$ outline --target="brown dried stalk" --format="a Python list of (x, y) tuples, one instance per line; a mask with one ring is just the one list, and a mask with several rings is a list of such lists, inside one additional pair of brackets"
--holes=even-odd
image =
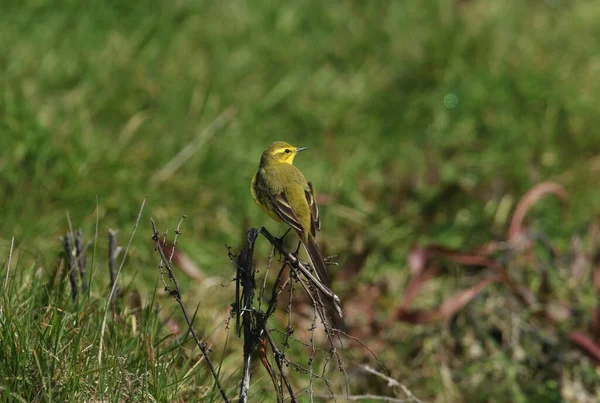
[[(155, 221), (151, 219), (153, 234), (152, 238), (155, 244), (155, 247), (160, 256), (160, 260), (161, 270), (163, 267), (167, 270), (168, 277), (174, 286), (173, 290), (165, 284), (166, 287), (170, 294), (177, 302), (181, 309), (189, 329), (196, 343), (203, 355), (206, 362), (215, 381), (215, 383), (220, 392), (224, 402), (228, 403), (229, 401), (225, 392), (219, 380), (216, 369), (210, 357), (208, 345), (200, 340), (193, 326), (193, 324), (182, 301), (180, 288), (172, 267), (171, 259), (166, 256), (163, 248), (163, 244), (160, 240), (159, 233), (156, 228)], [(180, 233), (179, 228), (185, 216), (180, 221), (176, 230), (176, 236), (174, 242), (174, 248), (177, 242), (177, 237)]]

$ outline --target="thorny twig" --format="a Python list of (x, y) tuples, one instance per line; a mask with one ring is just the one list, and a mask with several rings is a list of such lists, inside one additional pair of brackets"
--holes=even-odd
[(290, 346), (289, 344), (289, 340), (294, 331), (292, 324), (292, 305), (294, 293), (293, 292), (293, 283), (290, 283), (290, 289), (287, 308), (286, 307), (287, 321), (287, 325), (285, 333), (285, 336), (283, 344), (283, 353), (285, 354), (286, 349)]
[[(298, 270), (306, 279), (297, 276), (304, 289), (311, 299), (323, 325), (333, 353), (337, 357), (339, 370), (345, 373), (345, 371), (337, 351), (333, 336), (336, 336), (341, 345), (340, 335), (330, 326), (324, 303), (321, 298), (321, 293), (329, 298), (333, 304), (339, 316), (342, 317), (341, 305), (341, 301), (337, 295), (332, 292), (329, 288), (312, 275), (309, 269), (293, 254), (288, 251), (277, 238), (273, 237), (266, 228), (262, 227), (259, 231), (282, 254), (292, 269)], [(312, 292), (313, 287), (318, 288), (317, 292)], [(349, 387), (347, 381), (346, 383), (346, 391)]]
[(393, 386), (400, 387), (406, 396), (413, 402), (422, 403), (422, 401), (413, 395), (411, 391), (408, 388), (398, 381), (380, 372), (379, 372), (367, 365), (361, 365), (360, 368), (366, 372), (373, 374), (386, 381), (387, 381), (388, 386), (393, 387)]
[(340, 398), (349, 401), (373, 400), (394, 403), (404, 403), (413, 402), (413, 400), (407, 399), (400, 399), (392, 397), (376, 395), (368, 394), (362, 395), (316, 395), (316, 397), (326, 399), (332, 399), (330, 398), (336, 399)]
[[(261, 289), (259, 290), (258, 305), (259, 307), (262, 306), (263, 299), (264, 295), (264, 291), (266, 290), (268, 274), (271, 266), (272, 262), (274, 256), (275, 248), (273, 247), (269, 256), (268, 261), (266, 267), (265, 273), (263, 277), (263, 283)], [(282, 270), (287, 266), (284, 264), (281, 269)], [(285, 285), (281, 288), (284, 289)], [(273, 299), (272, 297), (271, 301), (272, 303)], [(278, 280), (279, 278), (280, 274), (279, 276), (278, 274)]]
[[(318, 315), (323, 325), (327, 339), (331, 347), (328, 358), (326, 357), (321, 376), (325, 376), (326, 369), (331, 358), (336, 357), (339, 370), (344, 373), (346, 381), (345, 384), (346, 394), (349, 394), (349, 389), (348, 376), (342, 362), (337, 350), (336, 344), (333, 339), (334, 336), (337, 337), (339, 343), (342, 344), (338, 332), (329, 325), (324, 305), (321, 299), (321, 294), (318, 292), (313, 293), (310, 286), (305, 279), (298, 277), (300, 283), (308, 296), (311, 298), (315, 311)], [(333, 392), (328, 384), (329, 391), (333, 397)], [(314, 338), (314, 329), (312, 329), (313, 335)]]
[(277, 299), (286, 286), (290, 280), (288, 278), (283, 285), (279, 286), (285, 269), (287, 268), (287, 263), (285, 261), (277, 275), (276, 281), (272, 289), (272, 293), (268, 308), (266, 314), (267, 317), (271, 316), (271, 314), (275, 311), (277, 304)]
[(317, 327), (316, 323), (317, 317), (317, 313), (315, 308), (313, 311), (313, 318), (311, 324), (310, 330), (311, 334), (310, 341), (310, 347), (311, 351), (308, 362), (309, 370), (309, 389), (310, 401), (312, 402), (314, 398), (313, 383), (313, 377), (314, 373), (313, 367), (313, 363), (315, 352), (315, 334), (314, 332)]
[[(242, 384), (240, 390), (240, 402), (247, 402), (250, 382), (249, 357), (260, 345), (264, 346), (265, 338), (271, 346), (279, 372), (279, 379), (282, 384), (276, 386), (279, 401), (283, 399), (282, 390), (287, 389), (290, 399), (296, 402), (296, 397), (284, 371), (284, 364), (310, 375), (312, 396), (312, 378), (323, 379), (333, 397), (332, 382), (325, 377), (325, 369), (330, 358), (336, 356), (340, 371), (346, 373), (346, 393), (348, 393), (347, 375), (337, 351), (336, 344), (333, 340), (336, 336), (341, 345), (338, 333), (331, 327), (322, 298), (322, 294), (335, 305), (341, 315), (340, 299), (325, 285), (319, 282), (304, 263), (283, 247), (280, 240), (272, 236), (265, 228), (257, 229), (253, 228), (248, 233), (247, 242), (237, 258), (229, 251), (230, 259), (237, 265), (236, 286), (236, 302), (232, 305), (236, 315), (237, 333), (241, 335), (241, 325), (244, 329), (244, 366), (242, 372)], [(299, 282), (312, 301), (315, 312), (311, 329), (311, 356), (307, 369), (287, 359), (285, 353), (293, 333), (291, 317), (294, 293), (293, 282)], [(255, 271), (252, 267), (252, 257), (256, 240), (259, 234), (263, 235), (283, 257), (284, 261), (276, 277), (266, 311), (262, 311), (260, 303), (257, 308), (252, 305), (256, 286)], [(284, 334), (283, 349), (277, 346), (267, 325), (267, 321), (275, 311), (279, 296), (286, 288), (290, 293), (286, 308), (287, 324)], [(327, 360), (322, 375), (315, 374), (313, 368), (314, 353), (316, 352), (314, 331), (317, 327), (316, 321), (317, 316), (322, 321), (330, 346), (330, 356)], [(259, 292), (259, 298), (262, 303), (261, 295), (265, 292), (266, 281), (263, 281), (263, 287)], [(290, 276), (285, 277), (286, 270), (290, 269)], [(240, 318), (244, 319), (240, 325)], [(270, 372), (271, 379), (275, 380)], [(271, 366), (264, 365), (267, 369)]]
[[(229, 400), (221, 384), (215, 367), (209, 354), (209, 348), (205, 342), (200, 341), (181, 298), (181, 294), (178, 282), (174, 274), (170, 258), (167, 258), (164, 252), (163, 245), (160, 240), (159, 233), (156, 228), (155, 221), (151, 219), (153, 234), (152, 238), (155, 244), (155, 247), (160, 256), (161, 272), (164, 267), (167, 271), (168, 277), (175, 289), (172, 289), (165, 285), (170, 294), (177, 302), (181, 309), (189, 329), (208, 365), (216, 385), (220, 392), (224, 402), (228, 403)], [(180, 233), (179, 228), (185, 216), (183, 216), (178, 225), (176, 231), (176, 237), (174, 241), (174, 248), (177, 241), (177, 237)]]
[[(324, 299), (340, 307), (340, 300), (327, 286), (319, 282), (311, 272), (310, 266), (298, 259), (297, 255), (289, 252), (282, 244), (280, 240), (274, 237), (264, 228), (258, 229), (252, 228), (248, 233), (245, 245), (237, 257), (229, 251), (230, 258), (237, 266), (236, 283), (236, 301), (232, 306), (236, 319), (238, 336), (243, 328), (244, 338), (244, 362), (242, 384), (239, 398), (240, 402), (247, 402), (251, 375), (250, 366), (251, 355), (260, 347), (260, 358), (274, 384), (278, 401), (284, 400), (283, 391), (287, 390), (290, 401), (295, 402), (297, 398), (284, 368), (289, 367), (309, 375), (310, 381), (308, 392), (311, 403), (316, 396), (313, 390), (313, 378), (322, 379), (331, 393), (327, 397), (335, 399), (340, 396), (336, 395), (332, 389), (333, 384), (325, 375), (331, 360), (335, 358), (339, 369), (345, 376), (345, 395), (349, 401), (369, 398), (394, 402), (403, 401), (397, 398), (372, 395), (350, 395), (348, 376), (337, 349), (344, 347), (340, 336), (344, 336), (358, 343), (369, 351), (380, 365), (385, 368), (373, 351), (358, 339), (332, 326), (326, 310)], [(262, 297), (266, 287), (266, 280), (261, 281), (263, 285), (258, 294), (261, 304), (254, 306), (254, 299), (257, 286), (252, 262), (255, 244), (259, 234), (263, 235), (282, 256), (284, 262), (278, 272), (265, 310), (262, 309)], [(291, 314), (294, 295), (294, 285), (297, 281), (313, 304), (313, 316), (310, 328), (311, 336), (310, 344), (294, 339)], [(321, 321), (330, 348), (320, 374), (316, 374), (313, 363), (316, 352), (320, 350), (315, 345), (315, 329), (317, 329), (317, 319)], [(286, 303), (287, 326), (283, 331), (268, 328), (267, 322), (276, 310), (279, 297), (284, 290), (289, 293)], [(311, 351), (307, 367), (296, 364), (285, 356), (290, 340), (298, 341)], [(407, 401), (421, 402), (409, 390), (400, 383), (388, 377), (386, 379), (391, 386), (398, 386), (407, 394)], [(271, 367), (265, 353), (266, 342), (270, 346), (277, 366), (277, 370)], [(281, 347), (273, 340), (272, 332), (279, 332), (283, 337)], [(368, 367), (364, 366), (379, 376), (386, 376)], [(272, 253), (269, 259), (269, 266), (272, 258)]]
[[(290, 335), (289, 340), (293, 341), (304, 347), (306, 347), (310, 348), (312, 344), (303, 341), (295, 337), (291, 336)], [(283, 335), (281, 336), (286, 336), (287, 332), (274, 328), (270, 329), (272, 333), (277, 333)], [(315, 351), (319, 351), (319, 349), (315, 347)], [(316, 322), (315, 324), (315, 330), (316, 328)], [(308, 330), (312, 330), (310, 327)]]
[[(240, 401), (243, 403), (247, 401), (250, 387), (251, 369), (251, 362), (252, 354), (260, 344), (261, 335), (260, 334), (261, 330), (256, 328), (256, 321), (253, 321), (254, 313), (252, 307), (256, 285), (252, 265), (252, 259), (255, 242), (259, 232), (252, 228), (247, 235), (247, 243), (241, 252), (237, 260), (236, 280), (236, 293), (238, 298), (235, 303), (236, 307), (236, 328), (239, 336), (243, 327), (244, 333), (244, 345), (242, 379), (240, 389)], [(243, 287), (243, 291), (240, 298), (239, 286)], [(242, 323), (240, 327), (240, 316), (242, 319)], [(230, 254), (230, 258), (234, 257)]]
[[(333, 382), (329, 379), (323, 376), (313, 373), (311, 374), (310, 368), (306, 368), (290, 360), (284, 356), (283, 359), (287, 365), (293, 367), (296, 371), (301, 372), (323, 381), (329, 385), (333, 385)], [(269, 331), (272, 333), (278, 333), (284, 335), (286, 333), (274, 328), (270, 328)], [(299, 340), (290, 338), (291, 339), (298, 342), (303, 345), (310, 347), (310, 345), (303, 342)], [(319, 350), (318, 348), (315, 348), (315, 352)]]
[(285, 385), (288, 391), (290, 398), (292, 402), (297, 402), (297, 399), (284, 371), (283, 366), (284, 359), (284, 355), (279, 349), (273, 339), (265, 322), (265, 326), (263, 329), (266, 335), (268, 341), (274, 354), (277, 365), (279, 369), (280, 375), (282, 381)]
[(312, 285), (319, 289), (324, 295), (331, 299), (336, 310), (340, 317), (342, 317), (341, 302), (340, 298), (330, 290), (327, 286), (317, 279), (303, 263), (293, 254), (288, 251), (277, 238), (274, 237), (266, 228), (262, 227), (260, 233), (267, 238), (272, 245), (281, 253), (294, 269), (299, 270), (306, 277), (311, 280)]

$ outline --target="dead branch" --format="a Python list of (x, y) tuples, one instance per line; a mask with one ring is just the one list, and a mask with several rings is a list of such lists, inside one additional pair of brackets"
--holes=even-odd
[[(263, 346), (261, 359), (265, 368), (270, 369), (270, 365), (265, 365), (264, 348), (265, 340), (271, 346), (279, 372), (278, 377), (281, 385), (277, 384), (275, 377), (271, 369), (269, 374), (273, 380), (280, 402), (284, 399), (282, 393), (283, 389), (287, 390), (291, 401), (298, 401), (284, 370), (284, 365), (290, 366), (299, 371), (310, 374), (312, 384), (312, 377), (323, 379), (330, 389), (331, 382), (323, 376), (315, 375), (312, 370), (312, 360), (310, 370), (289, 360), (285, 356), (285, 350), (288, 346), (293, 330), (291, 320), (291, 307), (293, 296), (293, 281), (299, 281), (311, 299), (325, 328), (332, 347), (331, 351), (337, 355), (332, 338), (335, 335), (328, 322), (321, 296), (323, 291), (327, 292), (329, 296), (336, 296), (322, 284), (320, 288), (313, 284), (318, 281), (309, 271), (306, 266), (284, 248), (279, 241), (275, 238), (264, 228), (260, 230), (254, 228), (248, 231), (246, 243), (236, 260), (229, 250), (230, 259), (235, 263), (237, 268), (236, 281), (236, 302), (232, 305), (236, 316), (237, 334), (241, 336), (242, 327), (244, 332), (244, 362), (242, 372), (242, 380), (240, 390), (240, 402), (247, 402), (251, 375), (250, 370), (251, 357), (258, 347)], [(252, 268), (252, 262), (255, 243), (259, 234), (263, 234), (284, 257), (284, 261), (278, 273), (271, 291), (271, 295), (266, 311), (262, 310), (260, 304), (255, 307), (254, 302), (255, 291), (257, 286), (255, 278), (256, 271)], [(290, 292), (287, 309), (288, 322), (284, 336), (283, 349), (278, 348), (266, 323), (276, 310), (278, 296), (289, 285)], [(265, 280), (258, 296), (260, 301), (267, 285)], [(289, 277), (284, 276), (288, 268), (292, 271)]]
[(379, 372), (367, 365), (361, 365), (360, 368), (365, 371), (378, 377), (386, 381), (388, 386), (393, 387), (399, 387), (412, 402), (422, 403), (422, 401), (413, 395), (411, 391), (408, 388), (398, 381), (380, 372)]
[[(253, 353), (258, 346), (261, 336), (260, 334), (255, 337), (257, 331), (253, 317), (253, 307), (252, 307), (256, 285), (254, 274), (252, 267), (252, 260), (255, 242), (259, 232), (255, 229), (251, 229), (247, 235), (247, 241), (237, 260), (236, 283), (236, 293), (238, 298), (236, 301), (236, 326), (239, 336), (243, 327), (244, 333), (243, 361), (242, 378), (239, 397), (241, 403), (247, 402), (249, 393), (251, 374), (251, 358)], [(239, 286), (243, 287), (243, 291), (240, 298)], [(243, 320), (240, 328), (240, 316)]]

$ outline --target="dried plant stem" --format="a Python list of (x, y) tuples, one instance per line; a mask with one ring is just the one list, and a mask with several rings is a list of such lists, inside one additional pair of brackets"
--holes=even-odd
[[(336, 348), (333, 337), (337, 336), (339, 341), (339, 334), (329, 325), (326, 310), (320, 295), (324, 295), (331, 300), (339, 316), (342, 317), (341, 306), (341, 300), (327, 286), (320, 282), (300, 260), (293, 254), (288, 251), (277, 238), (273, 237), (267, 229), (263, 227), (259, 231), (284, 257), (290, 267), (301, 272), (304, 277), (296, 276), (305, 291), (312, 301), (316, 311), (323, 325), (329, 343), (331, 347), (331, 355), (336, 357), (340, 371), (346, 374), (346, 392), (348, 395), (349, 385), (347, 379), (347, 375)], [(327, 363), (329, 360), (327, 360), (323, 369), (323, 378)], [(318, 288), (317, 292), (313, 292), (313, 287)], [(329, 384), (326, 385), (330, 388)]]
[[(216, 385), (220, 392), (224, 402), (228, 403), (229, 400), (221, 384), (220, 383), (216, 369), (209, 354), (209, 349), (206, 343), (201, 341), (193, 327), (193, 324), (182, 301), (180, 289), (178, 282), (174, 274), (170, 259), (166, 256), (162, 245), (159, 236), (154, 220), (151, 219), (153, 232), (153, 239), (155, 243), (156, 250), (159, 252), (161, 263), (167, 270), (169, 278), (175, 287), (170, 293), (180, 306), (186, 322), (191, 333), (205, 359), (213, 377)], [(179, 229), (177, 229), (176, 233), (179, 233)]]
[(77, 264), (75, 256), (75, 251), (73, 248), (73, 244), (72, 233), (70, 232), (65, 236), (61, 238), (61, 242), (66, 255), (66, 257), (69, 267), (69, 280), (71, 287), (71, 295), (74, 302), (77, 300), (78, 291), (77, 282)]
[[(252, 260), (255, 242), (259, 232), (253, 228), (247, 233), (247, 242), (237, 259), (237, 269), (236, 280), (238, 299), (239, 297), (239, 285), (243, 287), (242, 297), (235, 302), (238, 307), (236, 324), (242, 316), (242, 327), (244, 331), (243, 363), (242, 376), (239, 398), (240, 402), (244, 403), (248, 401), (251, 375), (251, 358), (253, 353), (259, 344), (257, 339), (254, 335), (255, 331), (252, 320), (253, 316), (252, 305), (256, 286), (255, 279), (252, 267)], [(238, 336), (241, 329), (238, 326)]]
[(108, 261), (110, 280), (110, 286), (112, 291), (114, 288), (114, 293), (110, 294), (112, 295), (110, 302), (113, 313), (116, 312), (116, 306), (119, 293), (119, 288), (117, 280), (117, 275), (116, 260), (122, 248), (117, 246), (117, 238), (118, 230), (109, 229), (108, 238), (109, 236)]
[(309, 371), (309, 393), (310, 397), (309, 398), (311, 403), (312, 403), (314, 398), (313, 383), (314, 370), (313, 365), (314, 358), (315, 352), (315, 334), (314, 332), (317, 327), (316, 323), (317, 317), (317, 311), (315, 307), (313, 310), (313, 318), (311, 323), (310, 332), (311, 332), (310, 345), (311, 353), (308, 361)]
[(284, 359), (284, 355), (279, 349), (275, 343), (265, 322), (263, 330), (271, 347), (273, 351), (278, 368), (280, 372), (281, 379), (285, 385), (287, 389), (290, 396), (290, 399), (293, 403), (298, 401), (284, 371), (283, 365)]
[(415, 400), (406, 399), (402, 399), (391, 397), (368, 394), (364, 395), (315, 395), (315, 397), (326, 399), (343, 399), (349, 401), (356, 401), (367, 400), (374, 401), (372, 400), (394, 403), (405, 403), (412, 402)]
[(277, 276), (275, 283), (272, 289), (272, 293), (268, 308), (267, 309), (266, 316), (269, 317), (273, 314), (276, 308), (277, 304), (277, 299), (287, 284), (289, 279), (282, 285), (280, 286), (284, 271), (287, 267), (287, 263), (284, 263), (280, 269)]
[(401, 388), (410, 401), (419, 403), (423, 402), (416, 397), (412, 393), (408, 388), (398, 381), (380, 372), (379, 372), (367, 365), (361, 365), (360, 367), (366, 372), (370, 373), (379, 377), (387, 382), (389, 387), (393, 387), (393, 386)]
[(87, 280), (85, 276), (86, 272), (87, 264), (86, 252), (91, 242), (88, 242), (85, 246), (83, 243), (83, 235), (81, 230), (77, 230), (75, 233), (75, 246), (77, 266), (79, 270), (82, 291), (85, 292), (88, 290)]
[[(254, 248), (258, 235), (264, 231), (271, 236), (265, 229), (251, 228), (248, 233), (246, 243), (236, 260), (230, 251), (230, 259), (235, 262), (237, 267), (236, 284), (236, 302), (234, 306), (236, 313), (236, 323), (240, 323), (241, 316), (241, 326), (244, 330), (244, 366), (242, 370), (242, 379), (239, 398), (240, 402), (247, 402), (251, 375), (250, 367), (250, 358), (257, 348), (261, 348), (261, 359), (272, 380), (278, 396), (278, 401), (284, 401), (283, 390), (287, 390), (291, 401), (296, 403), (297, 399), (285, 372), (284, 364), (306, 373), (311, 373), (311, 371), (288, 360), (284, 355), (292, 333), (291, 316), (293, 292), (293, 280), (296, 276), (285, 278), (285, 274), (288, 269), (297, 270), (291, 264), (287, 256), (276, 277), (266, 311), (261, 311), (261, 303), (257, 308), (253, 306), (256, 288), (255, 271), (252, 266)], [(289, 286), (290, 293), (287, 308), (288, 324), (284, 335), (283, 350), (278, 347), (271, 336), (271, 332), (267, 325), (268, 320), (275, 311), (279, 294)], [(279, 373), (277, 377), (272, 370), (265, 355), (264, 345), (265, 341), (269, 343), (275, 359)], [(275, 238), (266, 236), (277, 250), (281, 247)], [(264, 293), (267, 284), (264, 280), (258, 298)], [(322, 376), (312, 375), (325, 381), (329, 386), (331, 382)], [(238, 327), (238, 336), (242, 328)]]

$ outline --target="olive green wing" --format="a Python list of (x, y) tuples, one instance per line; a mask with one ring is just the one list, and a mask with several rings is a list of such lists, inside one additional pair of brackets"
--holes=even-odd
[(275, 195), (271, 195), (271, 198), (275, 212), (281, 219), (293, 228), (300, 233), (304, 233), (304, 230), (297, 216), (289, 202), (284, 192), (282, 192)]
[(310, 208), (311, 216), (311, 233), (314, 237), (316, 235), (316, 231), (320, 231), (321, 225), (318, 209), (318, 206), (315, 199), (313, 186), (311, 182), (307, 182), (308, 184), (308, 189), (305, 189), (305, 196), (308, 204)]

